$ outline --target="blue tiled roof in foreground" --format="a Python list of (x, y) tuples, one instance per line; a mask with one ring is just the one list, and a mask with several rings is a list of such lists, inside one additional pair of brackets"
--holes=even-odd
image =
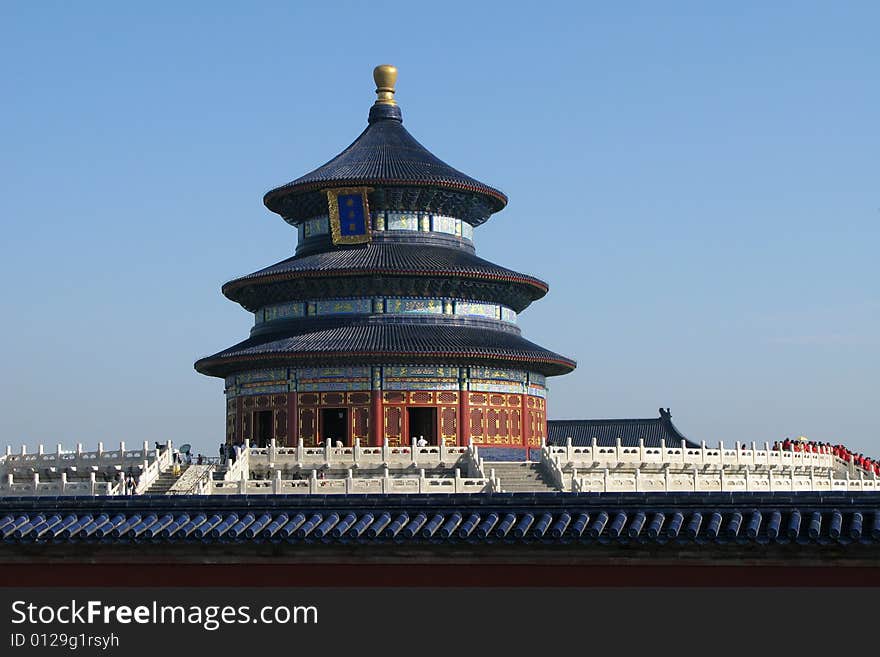
[(503, 543), (678, 545), (685, 544), (790, 544), (827, 546), (880, 545), (880, 497), (873, 493), (841, 493), (801, 493), (741, 494), (568, 494), (564, 493), (433, 496), (242, 496), (98, 498), (85, 497), (33, 498), (6, 498), (0, 501), (0, 536), (5, 544), (148, 544), (197, 543), (450, 544)]

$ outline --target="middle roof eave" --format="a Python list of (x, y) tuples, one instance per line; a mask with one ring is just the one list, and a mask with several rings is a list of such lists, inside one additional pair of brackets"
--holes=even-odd
[(228, 282), (222, 288), (223, 294), (234, 301), (241, 302), (237, 291), (247, 286), (309, 276), (331, 277), (349, 275), (353, 276), (375, 274), (383, 275), (442, 276), (507, 281), (531, 288), (533, 300), (542, 297), (549, 289), (548, 284), (541, 280), (494, 264), (475, 255), (467, 250), (417, 244), (375, 242), (350, 248), (339, 248), (329, 251), (302, 256), (294, 256), (258, 271)]

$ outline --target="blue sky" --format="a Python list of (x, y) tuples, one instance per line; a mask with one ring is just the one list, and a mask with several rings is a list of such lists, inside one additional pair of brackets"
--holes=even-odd
[(605, 3), (392, 3), (0, 3), (0, 222), (0, 269), (4, 284), (0, 443), (85, 443), (174, 439), (213, 454), (224, 430), (223, 382), (194, 373), (192, 362), (246, 337), (253, 317), (220, 294), (221, 283), (291, 255), (295, 231), (261, 205), (262, 193), (326, 162), (361, 133), (374, 96), (371, 70), (379, 62), (399, 66), (398, 95), (407, 128), (441, 159), (508, 194), (511, 204), (475, 233), (480, 256), (549, 281), (551, 292), (519, 317), (525, 337), (578, 360), (576, 373), (551, 380), (550, 417), (655, 417), (659, 406), (670, 407), (678, 428), (697, 441), (771, 440), (803, 434), (880, 456), (877, 404), (880, 369), (880, 187), (878, 181), (880, 94), (880, 5), (871, 2)]

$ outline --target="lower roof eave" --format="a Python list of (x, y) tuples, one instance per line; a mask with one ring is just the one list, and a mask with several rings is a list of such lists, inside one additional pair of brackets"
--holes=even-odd
[(266, 367), (316, 365), (333, 365), (341, 362), (369, 364), (409, 363), (418, 364), (436, 363), (451, 364), (495, 365), (515, 367), (549, 376), (565, 375), (576, 369), (576, 361), (564, 358), (553, 358), (539, 359), (487, 353), (479, 354), (464, 352), (357, 352), (347, 351), (343, 352), (319, 352), (273, 353), (232, 356), (211, 356), (201, 359), (194, 364), (196, 371), (204, 375), (222, 378), (240, 371), (256, 367)]

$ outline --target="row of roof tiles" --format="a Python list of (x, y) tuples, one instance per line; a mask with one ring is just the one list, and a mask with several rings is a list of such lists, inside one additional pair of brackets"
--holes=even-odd
[(647, 509), (639, 510), (599, 510), (579, 509), (555, 512), (516, 512), (504, 509), (488, 510), (375, 510), (364, 512), (343, 509), (316, 511), (310, 510), (226, 512), (193, 511), (189, 513), (172, 512), (36, 513), (8, 513), (0, 517), (0, 537), (6, 543), (85, 542), (118, 543), (145, 542), (401, 542), (539, 542), (619, 544), (678, 543), (754, 544), (787, 543), (831, 545), (880, 544), (880, 511), (791, 509), (786, 511), (753, 509), (701, 510), (670, 509), (663, 511)]

